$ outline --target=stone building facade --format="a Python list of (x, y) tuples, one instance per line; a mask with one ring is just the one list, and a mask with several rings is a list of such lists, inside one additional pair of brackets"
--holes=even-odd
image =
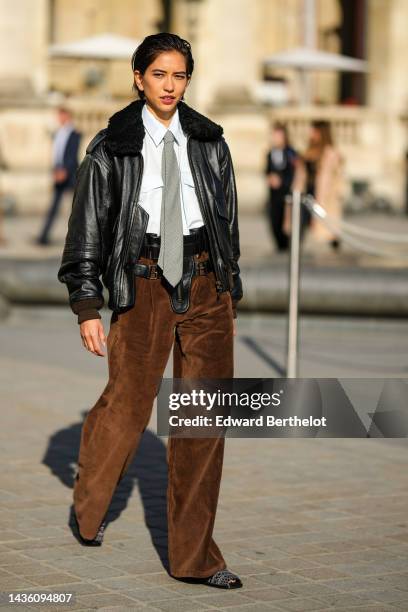
[[(369, 71), (366, 75), (351, 77), (332, 72), (311, 74), (313, 103), (305, 107), (298, 104), (299, 84), (293, 71), (280, 69), (268, 70), (264, 60), (273, 53), (303, 44), (305, 0), (172, 0), (171, 29), (192, 42), (196, 68), (186, 95), (186, 102), (223, 125), (232, 150), (237, 176), (241, 210), (250, 212), (261, 209), (265, 196), (265, 184), (262, 175), (265, 153), (269, 144), (269, 125), (277, 118), (287, 123), (294, 143), (300, 150), (305, 146), (309, 121), (314, 118), (327, 118), (332, 124), (335, 138), (346, 159), (345, 171), (349, 186), (354, 182), (367, 182), (374, 194), (388, 198), (397, 210), (405, 207), (405, 152), (407, 147), (408, 53), (405, 26), (408, 21), (408, 1), (402, 0), (337, 0), (315, 0), (316, 46), (325, 50), (359, 55), (368, 61)], [(71, 42), (102, 33), (109, 32), (139, 40), (160, 28), (166, 3), (158, 0), (36, 0), (0, 0), (0, 148), (2, 163), (0, 170), (0, 190), (15, 199), (18, 212), (40, 212), (47, 206), (50, 187), (51, 136), (54, 126), (53, 106), (65, 96), (74, 110), (76, 122), (83, 133), (83, 150), (97, 129), (104, 126), (109, 115), (133, 99), (130, 60), (106, 60), (51, 58), (48, 52), (50, 44)], [(275, 105), (270, 102), (278, 89), (282, 93)]]

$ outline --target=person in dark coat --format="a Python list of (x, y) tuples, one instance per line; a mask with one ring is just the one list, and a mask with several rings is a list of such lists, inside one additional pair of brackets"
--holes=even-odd
[(297, 154), (295, 150), (290, 146), (286, 128), (282, 123), (275, 123), (272, 128), (272, 146), (267, 154), (265, 172), (269, 189), (269, 197), (267, 203), (267, 212), (271, 233), (275, 241), (279, 251), (284, 251), (288, 249), (289, 239), (283, 228), (285, 212), (285, 199), (290, 192), (294, 176)]
[(76, 173), (78, 166), (78, 152), (81, 138), (81, 134), (75, 128), (72, 122), (72, 116), (70, 110), (62, 106), (58, 108), (58, 119), (60, 126), (54, 135), (53, 150), (53, 197), (43, 225), (42, 231), (37, 239), (38, 244), (45, 246), (50, 244), (50, 235), (51, 229), (58, 214), (63, 198), (64, 193), (68, 190), (74, 190)]

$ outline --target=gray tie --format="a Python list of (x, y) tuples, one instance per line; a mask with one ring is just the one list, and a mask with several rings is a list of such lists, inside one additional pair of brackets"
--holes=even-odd
[(160, 223), (161, 242), (158, 263), (163, 272), (163, 275), (174, 288), (180, 280), (183, 272), (183, 231), (180, 196), (180, 188), (179, 169), (177, 159), (173, 145), (174, 137), (171, 131), (168, 129), (164, 136), (164, 143), (162, 157), (162, 176), (164, 185), (163, 188)]

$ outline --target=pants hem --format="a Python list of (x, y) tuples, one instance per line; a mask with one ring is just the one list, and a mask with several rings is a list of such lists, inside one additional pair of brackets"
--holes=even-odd
[(219, 566), (211, 570), (203, 571), (195, 571), (197, 570), (185, 571), (179, 575), (179, 573), (171, 572), (171, 576), (178, 578), (204, 578), (208, 577), (208, 578), (217, 572), (226, 569), (226, 564), (221, 565), (223, 566)]

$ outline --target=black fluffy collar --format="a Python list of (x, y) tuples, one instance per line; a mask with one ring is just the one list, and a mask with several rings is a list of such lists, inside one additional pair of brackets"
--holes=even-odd
[[(106, 143), (111, 153), (116, 156), (131, 155), (137, 154), (142, 148), (145, 130), (141, 114), (145, 101), (139, 99), (132, 102), (127, 106), (115, 113), (109, 118), (108, 125), (106, 132)], [(223, 133), (223, 128), (205, 116), (199, 113), (182, 101), (178, 101), (178, 106), (180, 124), (184, 132), (194, 138), (201, 141), (209, 141), (218, 140)]]

